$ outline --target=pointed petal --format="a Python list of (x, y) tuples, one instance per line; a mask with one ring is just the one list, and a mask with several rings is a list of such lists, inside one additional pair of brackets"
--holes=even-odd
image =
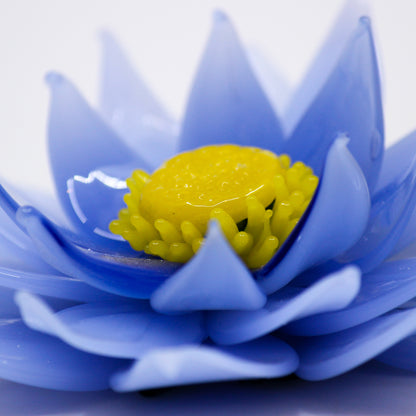
[(351, 139), (349, 148), (365, 174), (370, 191), (374, 189), (382, 162), (384, 145), (384, 132), (379, 75), (369, 19), (361, 18), (359, 25), (326, 83), (309, 108), (286, 143), (285, 151), (295, 160), (300, 160), (312, 167), (319, 176), (322, 171), (326, 155), (337, 134), (341, 132), (345, 134)]
[(404, 175), (381, 190), (374, 196), (370, 213), (370, 218), (365, 231), (360, 240), (347, 252), (338, 259), (342, 262), (354, 262), (365, 272), (369, 271), (383, 262), (390, 254), (396, 246), (416, 207), (416, 159)]
[(215, 342), (221, 344), (231, 344), (249, 341), (276, 330), (289, 322), (305, 316), (318, 314), (323, 312), (337, 310), (344, 308), (352, 301), (357, 294), (360, 286), (360, 272), (358, 268), (348, 267), (341, 271), (322, 279), (312, 286), (306, 289), (298, 287), (287, 286), (268, 298), (266, 305), (261, 309), (249, 312), (237, 311), (210, 312), (207, 317), (207, 328), (209, 336)]
[(210, 38), (199, 67), (190, 96), (182, 129), (179, 146), (180, 151), (188, 150), (210, 144), (233, 143), (241, 145), (255, 145), (259, 147), (275, 151), (281, 148), (282, 138), (282, 131), (273, 109), (255, 77), (244, 50), (231, 23), (223, 13), (217, 12), (214, 17), (214, 24)]
[(49, 149), (52, 169), (58, 197), (68, 217), (81, 234), (86, 234), (98, 244), (101, 243), (107, 250), (108, 246), (116, 247), (124, 244), (117, 241), (113, 242), (96, 234), (82, 224), (73, 207), (68, 187), (68, 181), (76, 175), (86, 176), (97, 168), (103, 166), (131, 162), (134, 158), (138, 168), (147, 167), (145, 163), (134, 157), (132, 152), (121, 142), (117, 136), (88, 105), (72, 84), (59, 74), (52, 73), (48, 75), (47, 80), (51, 87), (52, 99), (49, 120)]
[(74, 349), (54, 338), (28, 329), (18, 320), (2, 320), (0, 327), (0, 357), (0, 378), (29, 385), (57, 390), (84, 391), (104, 390), (109, 388), (109, 379), (112, 374), (126, 367), (129, 361), (113, 359), (84, 353)]
[(30, 327), (57, 337), (75, 348), (88, 352), (106, 356), (121, 358), (139, 358), (149, 350), (160, 347), (167, 347), (191, 343), (200, 343), (206, 335), (202, 327), (202, 317), (201, 313), (171, 316), (158, 314), (152, 310), (147, 302), (106, 302), (81, 305), (66, 309), (56, 314), (43, 302), (39, 298), (21, 291), (17, 296), (16, 300), (21, 310), (24, 321)]
[(112, 387), (117, 391), (128, 391), (206, 382), (211, 382), (242, 379), (279, 377), (289, 374), (295, 370), (298, 362), (297, 357), (293, 350), (286, 344), (274, 337), (268, 337), (249, 343), (231, 347), (225, 347), (217, 348), (209, 346), (185, 346), (174, 348), (158, 349), (144, 356), (142, 360), (138, 362), (126, 371), (116, 374), (112, 379)]
[(300, 365), (296, 374), (300, 377), (307, 380), (321, 380), (333, 377), (346, 372), (375, 357), (411, 334), (416, 330), (416, 310), (398, 311), (388, 314), (356, 327), (329, 335), (299, 339), (295, 348), (300, 357)]
[(16, 214), (17, 220), (31, 237), (43, 259), (49, 264), (66, 275), (79, 279), (101, 290), (123, 296), (137, 298), (148, 298), (154, 290), (178, 268), (179, 264), (166, 262), (146, 256), (140, 257), (139, 252), (136, 258), (131, 258), (106, 255), (90, 250), (82, 250), (64, 235), (50, 222), (32, 207), (21, 207)]
[(210, 226), (209, 232), (203, 246), (199, 251), (185, 266), (169, 279), (154, 292), (151, 298), (152, 307), (157, 311), (165, 313), (180, 311), (198, 310), (233, 309), (249, 310), (261, 308), (266, 301), (266, 297), (259, 289), (249, 271), (226, 241), (218, 224), (214, 222)]
[(176, 144), (177, 126), (134, 69), (116, 40), (109, 32), (102, 33), (103, 52), (101, 80), (100, 103), (101, 112), (106, 120), (134, 151), (150, 165), (155, 168), (175, 153)]
[[(287, 283), (304, 270), (319, 263), (326, 261), (343, 252), (356, 242), (362, 234), (366, 226), (370, 208), (370, 199), (365, 179), (361, 170), (348, 150), (344, 139), (339, 139), (333, 145), (329, 151), (323, 175), (309, 214), (303, 227), (284, 256), (275, 267), (272, 259), (265, 274), (259, 277), (259, 284), (266, 293), (272, 293)], [(280, 259), (278, 251), (275, 261)]]

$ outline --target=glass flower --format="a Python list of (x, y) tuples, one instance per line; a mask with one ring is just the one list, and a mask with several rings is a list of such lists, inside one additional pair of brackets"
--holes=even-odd
[[(100, 114), (92, 109), (68, 80), (55, 72), (46, 77), (52, 92), (48, 143), (60, 209), (51, 198), (4, 184), (0, 193), (0, 234), (2, 253), (0, 267), (1, 320), (0, 331), (0, 377), (22, 383), (54, 389), (71, 390), (94, 390), (110, 388), (123, 391), (246, 378), (274, 378), (294, 373), (307, 380), (318, 380), (336, 376), (374, 358), (402, 368), (415, 369), (416, 312), (412, 300), (416, 294), (416, 260), (402, 251), (413, 242), (415, 234), (416, 167), (411, 158), (416, 149), (415, 133), (384, 152), (384, 130), (379, 77), (369, 18), (360, 18), (343, 47), (336, 37), (331, 39), (332, 53), (322, 53), (295, 99), (283, 129), (275, 111), (275, 82), (263, 60), (250, 60), (227, 17), (217, 12), (210, 37), (195, 79), (184, 119), (180, 129), (142, 83), (111, 35), (105, 35), (102, 91)], [(314, 199), (286, 241), (266, 265), (250, 271), (231, 248), (217, 223), (210, 223), (205, 242), (192, 259), (183, 265), (133, 251), (126, 241), (109, 232), (108, 225), (122, 207), (127, 178), (135, 168), (151, 172), (176, 153), (208, 145), (227, 143), (250, 145), (288, 155), (311, 166), (320, 179)], [(342, 49), (334, 54), (334, 44)]]

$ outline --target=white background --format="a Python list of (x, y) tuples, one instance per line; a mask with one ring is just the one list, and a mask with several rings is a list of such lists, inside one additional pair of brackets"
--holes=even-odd
[[(52, 68), (61, 72), (74, 81), (92, 105), (96, 102), (100, 57), (99, 30), (106, 27), (115, 33), (146, 80), (175, 116), (181, 117), (192, 78), (210, 28), (212, 11), (216, 8), (224, 9), (232, 18), (244, 42), (261, 46), (293, 87), (300, 81), (343, 4), (344, 0), (171, 0), (0, 0), (0, 177), (42, 188), (51, 186), (46, 148), (46, 127), (48, 108), (48, 91), (43, 79), (45, 73)], [(374, 28), (383, 62), (386, 132), (387, 143), (391, 143), (416, 127), (416, 35), (415, 20), (416, 2), (412, 0), (370, 0)]]

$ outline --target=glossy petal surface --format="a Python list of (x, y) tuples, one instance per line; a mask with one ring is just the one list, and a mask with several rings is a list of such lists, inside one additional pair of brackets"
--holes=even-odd
[(100, 106), (103, 116), (134, 152), (146, 161), (151, 167), (155, 168), (174, 154), (176, 145), (177, 126), (134, 69), (114, 37), (108, 32), (102, 33), (103, 52), (101, 77)]
[(176, 316), (169, 316), (158, 314), (150, 309), (148, 302), (105, 302), (82, 305), (63, 310), (56, 314), (44, 303), (33, 295), (21, 292), (17, 297), (17, 302), (21, 310), (24, 321), (31, 328), (56, 336), (75, 348), (91, 353), (120, 358), (138, 358), (153, 348), (173, 346), (190, 343), (199, 343), (205, 336), (202, 326), (202, 315), (198, 313)]
[[(310, 212), (306, 218), (306, 222), (293, 243), (278, 264), (265, 276), (261, 276), (260, 285), (266, 293), (270, 294), (282, 287), (291, 280), (299, 273), (312, 266), (332, 258), (347, 249), (359, 239), (366, 226), (370, 207), (369, 193), (363, 173), (348, 150), (344, 139), (338, 139), (329, 151), (323, 176)], [(276, 259), (272, 259), (266, 267), (272, 268)], [(278, 251), (276, 258), (280, 256)]]
[(34, 386), (59, 390), (84, 391), (102, 390), (109, 388), (109, 378), (115, 372), (123, 368), (128, 364), (128, 360), (119, 360), (91, 355), (72, 348), (55, 338), (31, 330), (26, 327), (18, 320), (2, 320), (0, 326), (0, 357), (0, 377), (9, 380)]
[(343, 330), (361, 324), (390, 311), (408, 301), (416, 296), (416, 259), (408, 259), (406, 260), (393, 261), (385, 263), (370, 273), (365, 274), (362, 279), (362, 284), (359, 292), (356, 298), (346, 307), (342, 310), (320, 314), (315, 316), (311, 316), (289, 324), (284, 330), (294, 335), (311, 336), (326, 334)]
[(214, 25), (198, 70), (190, 95), (180, 136), (179, 151), (187, 150), (207, 145), (223, 143), (233, 143), (241, 145), (254, 145), (263, 148), (276, 151), (281, 148), (282, 138), (282, 131), (274, 111), (254, 74), (244, 50), (228, 18), (222, 12), (216, 12), (214, 18)]
[(408, 336), (416, 330), (416, 309), (407, 311), (398, 311), (375, 319), (359, 326), (343, 331), (334, 334), (308, 338), (308, 342), (299, 342), (296, 347), (300, 357), (300, 365), (296, 373), (299, 377), (309, 380), (323, 380), (346, 372), (371, 359)]
[(293, 349), (281, 341), (273, 337), (268, 337), (249, 343), (231, 347), (223, 347), (217, 348), (209, 346), (184, 346), (175, 348), (157, 349), (145, 356), (128, 370), (118, 374), (112, 378), (112, 387), (118, 391), (127, 391), (163, 387), (202, 382), (210, 382), (252, 378), (266, 378), (283, 376), (292, 373), (297, 367), (298, 359)]
[(276, 330), (287, 323), (305, 316), (341, 309), (347, 306), (354, 298), (358, 292), (360, 285), (360, 271), (354, 267), (350, 267), (324, 278), (308, 288), (287, 286), (268, 298), (266, 305), (262, 309), (247, 312), (231, 311), (211, 312), (207, 317), (207, 328), (209, 336), (218, 344), (230, 344), (248, 341)]
[(311, 105), (299, 123), (285, 146), (284, 151), (290, 154), (294, 160), (300, 160), (312, 167), (317, 174), (321, 174), (327, 153), (336, 136), (340, 133), (347, 135), (350, 139), (349, 149), (358, 162), (366, 177), (370, 191), (375, 187), (382, 160), (384, 148), (384, 131), (379, 76), (369, 20), (363, 18), (344, 51), (338, 63), (320, 92)]
[(198, 310), (213, 310), (217, 309), (224, 310), (232, 309), (249, 310), (261, 308), (266, 301), (265, 295), (261, 292), (249, 271), (226, 241), (217, 223), (212, 222), (206, 240), (203, 246), (193, 258), (180, 270), (155, 291), (151, 299), (152, 306), (155, 310), (166, 313), (179, 311)]

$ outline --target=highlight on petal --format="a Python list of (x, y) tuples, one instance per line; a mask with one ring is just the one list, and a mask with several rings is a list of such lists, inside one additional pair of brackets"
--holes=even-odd
[(416, 310), (393, 312), (356, 327), (332, 334), (322, 336), (303, 338), (293, 341), (296, 350), (299, 354), (300, 360), (299, 368), (296, 373), (300, 377), (307, 380), (322, 380), (342, 374), (373, 358), (413, 333), (416, 329)]
[(225, 310), (231, 309), (250, 310), (261, 308), (266, 303), (266, 298), (257, 285), (247, 268), (226, 241), (220, 227), (216, 222), (211, 222), (208, 234), (203, 246), (193, 258), (182, 268), (160, 286), (153, 294), (151, 298), (152, 307), (156, 310), (164, 313), (194, 310), (214, 310), (218, 309)]
[(76, 306), (61, 311), (55, 314), (47, 305), (38, 298), (27, 293), (21, 292), (16, 295), (16, 301), (20, 308), (25, 323), (33, 329), (53, 335), (72, 346), (83, 351), (118, 358), (139, 358), (153, 348), (168, 347), (190, 343), (199, 343), (204, 339), (205, 333), (202, 327), (202, 315), (198, 313), (182, 315), (168, 316), (159, 314), (151, 310), (148, 302), (131, 301), (94, 303)]
[(416, 158), (405, 174), (379, 191), (373, 198), (369, 221), (365, 230), (359, 241), (347, 252), (338, 258), (340, 262), (353, 262), (358, 265), (364, 272), (370, 271), (377, 266), (390, 255), (395, 248), (416, 207)]
[(259, 276), (259, 284), (266, 293), (270, 294), (282, 287), (300, 273), (310, 267), (333, 258), (352, 246), (361, 236), (366, 226), (370, 208), (370, 201), (368, 189), (363, 173), (347, 148), (345, 138), (339, 138), (332, 146), (328, 154), (323, 175), (309, 214), (304, 214), (306, 222), (295, 237), (292, 244), (283, 254), (278, 253), (261, 272)]
[(359, 325), (396, 308), (415, 297), (416, 297), (416, 259), (407, 259), (405, 260), (391, 261), (384, 263), (370, 273), (368, 273), (363, 276), (360, 290), (356, 298), (347, 306), (342, 310), (323, 313), (315, 316), (309, 316), (295, 322), (291, 322), (284, 331), (294, 335), (307, 336), (311, 336), (327, 334), (347, 329), (351, 327)]
[(97, 356), (85, 353), (70, 347), (57, 339), (31, 330), (24, 326), (20, 320), (0, 320), (0, 357), (0, 378), (29, 385), (57, 390), (84, 391), (104, 390), (109, 388), (109, 379), (115, 372), (125, 368), (130, 361)]
[(384, 134), (383, 115), (379, 75), (369, 19), (362, 18), (350, 41), (347, 45), (338, 63), (332, 72), (328, 80), (303, 117), (286, 143), (284, 150), (295, 160), (300, 160), (311, 166), (318, 175), (322, 172), (326, 155), (337, 134), (342, 133), (350, 138), (349, 149), (359, 164), (367, 180), (368, 186), (371, 192), (375, 187), (382, 162), (384, 147)]
[(194, 81), (188, 103), (180, 137), (179, 150), (183, 151), (210, 144), (233, 143), (241, 145), (254, 145), (268, 150), (276, 151), (281, 148), (283, 134), (275, 113), (254, 74), (244, 50), (230, 21), (221, 11), (214, 14), (213, 28)]
[(101, 73), (100, 110), (106, 120), (125, 141), (125, 143), (150, 165), (155, 168), (174, 154), (176, 146), (176, 139), (178, 127), (155, 97), (128, 60), (115, 38), (108, 32), (103, 32), (102, 37), (103, 52)]
[(241, 379), (282, 377), (291, 373), (297, 368), (298, 359), (293, 349), (283, 342), (274, 337), (267, 337), (248, 343), (230, 347), (196, 346), (185, 346), (173, 348), (157, 349), (149, 353), (127, 370), (117, 374), (112, 378), (111, 383), (113, 389), (121, 392), (146, 389), (181, 385), (204, 382), (212, 382)]
[(50, 160), (56, 188), (59, 199), (67, 215), (80, 234), (85, 234), (97, 244), (101, 244), (106, 249), (128, 245), (117, 241), (112, 241), (95, 233), (94, 228), (90, 228), (87, 223), (78, 217), (71, 200), (71, 191), (68, 187), (68, 183), (74, 176), (79, 175), (86, 177), (97, 168), (108, 165), (123, 164), (135, 160), (136, 168), (141, 167), (147, 168), (146, 164), (137, 157), (133, 157), (133, 153), (123, 144), (117, 136), (100, 118), (89, 106), (71, 83), (59, 74), (53, 73), (48, 75), (47, 80), (51, 88), (52, 97), (48, 127)]
[(329, 311), (339, 310), (347, 306), (357, 295), (360, 285), (360, 270), (355, 267), (346, 267), (341, 271), (325, 277), (310, 287), (306, 288), (287, 286), (268, 298), (266, 305), (261, 309), (254, 311), (232, 311), (210, 312), (207, 316), (207, 328), (209, 336), (215, 342), (221, 344), (231, 344), (245, 342), (276, 330), (290, 322), (305, 316), (314, 315)]

